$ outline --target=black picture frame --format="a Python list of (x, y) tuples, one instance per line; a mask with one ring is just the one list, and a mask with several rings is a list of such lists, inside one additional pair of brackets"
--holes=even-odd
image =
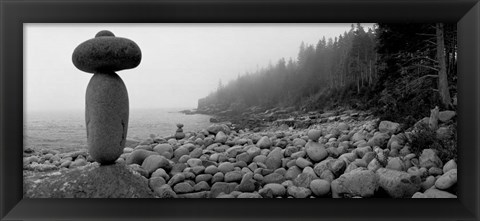
[[(479, 173), (479, 134), (480, 104), (479, 100), (480, 22), (480, 5), (477, 0), (335, 0), (265, 0), (261, 1), (209, 0), (108, 1), (76, 0), (32, 0), (26, 1), (0, 0), (1, 41), (0, 80), (0, 220), (95, 220), (100, 219), (123, 220), (169, 219), (182, 220), (295, 220), (299, 219), (320, 220), (480, 220)], [(23, 135), (23, 23), (141, 23), (178, 23), (290, 23), (363, 22), (458, 22), (458, 102), (459, 190), (458, 199), (286, 199), (241, 199), (175, 199), (171, 200), (153, 199), (23, 199), (22, 157)]]

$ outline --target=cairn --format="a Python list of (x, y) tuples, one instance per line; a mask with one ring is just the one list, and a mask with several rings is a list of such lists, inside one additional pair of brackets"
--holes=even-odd
[(309, 130), (307, 134), (309, 139), (309, 141), (305, 146), (306, 153), (311, 160), (315, 162), (319, 162), (327, 158), (328, 154), (324, 145), (318, 142), (320, 137), (321, 137), (322, 133), (320, 130), (312, 129), (310, 130)]
[(141, 59), (141, 51), (137, 44), (129, 39), (117, 37), (111, 32), (105, 30), (97, 33), (95, 37), (84, 42), (75, 48), (72, 57), (73, 64), (80, 70), (85, 72), (94, 74), (87, 87), (86, 96), (86, 107), (85, 111), (87, 134), (87, 139), (89, 154), (95, 161), (103, 165), (109, 164), (113, 164), (118, 157), (122, 154), (125, 146), (128, 125), (129, 109), (129, 103), (127, 90), (125, 85), (121, 78), (114, 72), (137, 67), (140, 63)]
[(185, 133), (184, 133), (182, 128), (183, 128), (184, 125), (179, 123), (178, 125), (177, 123), (177, 129), (175, 135), (175, 139), (180, 140), (184, 138), (185, 138)]

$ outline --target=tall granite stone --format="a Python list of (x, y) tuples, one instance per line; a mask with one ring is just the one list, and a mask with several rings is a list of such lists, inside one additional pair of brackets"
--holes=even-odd
[(134, 68), (139, 65), (141, 58), (141, 53), (140, 49), (136, 43), (126, 38), (115, 37), (111, 31), (100, 31), (95, 37), (80, 44), (74, 51), (72, 57), (73, 64), (79, 69), (86, 72), (94, 74), (87, 87), (85, 116), (87, 132), (87, 142), (90, 155), (93, 159), (103, 165), (114, 163), (123, 152), (125, 145), (127, 133), (129, 112), (129, 103), (127, 90), (123, 80), (114, 72), (122, 70)]

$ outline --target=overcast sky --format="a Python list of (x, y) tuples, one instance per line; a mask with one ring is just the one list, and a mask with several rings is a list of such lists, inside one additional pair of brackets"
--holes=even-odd
[[(24, 24), (24, 57), (25, 103), (27, 111), (46, 110), (84, 110), (87, 83), (93, 75), (76, 69), (71, 60), (73, 50), (81, 43), (94, 37), (99, 30), (110, 30), (117, 36), (131, 39), (138, 44), (142, 52), (142, 61), (137, 68), (117, 72), (125, 83), (129, 94), (130, 108), (196, 108), (198, 99), (206, 96), (216, 89), (220, 78), (224, 84), (242, 74), (254, 71), (258, 68), (265, 67), (270, 63), (274, 64), (281, 58), (296, 59), (300, 43), (316, 44), (322, 37), (333, 38), (350, 29), (350, 24)], [(372, 24), (362, 24), (368, 28)]]

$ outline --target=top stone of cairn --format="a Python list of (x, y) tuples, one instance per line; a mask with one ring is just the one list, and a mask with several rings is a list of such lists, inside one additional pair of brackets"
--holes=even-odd
[(141, 58), (141, 51), (136, 43), (126, 38), (116, 37), (111, 31), (104, 30), (97, 33), (95, 37), (84, 42), (75, 48), (72, 57), (73, 64), (79, 69), (85, 72), (92, 73), (97, 73), (117, 71), (134, 68), (140, 64)]

